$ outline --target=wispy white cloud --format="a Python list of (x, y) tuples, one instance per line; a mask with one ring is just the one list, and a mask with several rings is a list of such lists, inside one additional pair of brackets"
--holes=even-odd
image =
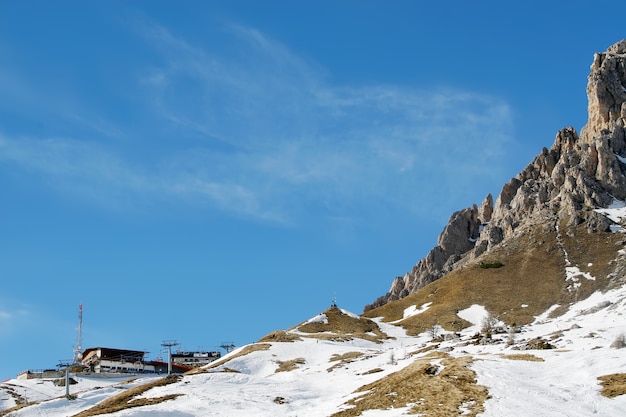
[(23, 323), (31, 314), (30, 310), (29, 310), (23, 306), (14, 305), (15, 303), (2, 300), (0, 310), (0, 340), (8, 336), (12, 332), (18, 329)]
[[(288, 222), (311, 210), (329, 218), (341, 218), (354, 209), (363, 213), (379, 208), (410, 211), (427, 216), (423, 195), (437, 195), (440, 200), (455, 200), (472, 184), (484, 181), (505, 164), (498, 160), (511, 138), (511, 112), (507, 103), (497, 97), (449, 88), (422, 89), (397, 85), (335, 85), (325, 70), (256, 30), (236, 25), (226, 28), (231, 40), (226, 50), (192, 42), (156, 24), (141, 25), (141, 34), (159, 57), (157, 61), (146, 63), (138, 79), (138, 93), (146, 110), (154, 115), (149, 131), (163, 130), (158, 140), (168, 142), (167, 149), (148, 161), (92, 140), (0, 137), (0, 159), (45, 175), (49, 181), (65, 189), (96, 190), (91, 193), (105, 199), (167, 198), (211, 205), (225, 212), (266, 220)], [(114, 135), (125, 127), (102, 121), (99, 128)], [(137, 144), (151, 148), (151, 138), (131, 138)], [(202, 139), (189, 144), (177, 138), (192, 134)]]
[(43, 139), (35, 139), (27, 137), (10, 138), (5, 135), (0, 135), (0, 161), (13, 164), (38, 175), (51, 185), (60, 188), (77, 191), (86, 196), (96, 196), (101, 192), (109, 190), (128, 191), (136, 191), (149, 187), (146, 176), (142, 174), (138, 166), (132, 167), (106, 148), (95, 142), (61, 138)]

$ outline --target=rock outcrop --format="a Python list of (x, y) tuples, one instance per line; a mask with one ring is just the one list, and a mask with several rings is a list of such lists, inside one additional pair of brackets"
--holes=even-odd
[(368, 310), (391, 301), (405, 297), (462, 265), (481, 256), (487, 256), (490, 250), (508, 240), (518, 231), (531, 224), (555, 224), (564, 219), (570, 227), (585, 224), (589, 233), (608, 232), (612, 221), (593, 210), (609, 206), (613, 200), (626, 200), (626, 39), (608, 47), (607, 52), (595, 54), (587, 84), (588, 106), (588, 121), (579, 136), (574, 128), (568, 127), (558, 132), (550, 149), (545, 148), (526, 168), (504, 185), (495, 203), (490, 194), (479, 207), (475, 206), (454, 213), (439, 238), (437, 245), (404, 276), (395, 278), (388, 293), (364, 308)]
[(395, 279), (387, 296), (378, 300), (378, 304), (401, 298), (434, 281), (453, 269), (455, 263), (460, 259), (462, 254), (466, 253), (473, 248), (480, 234), (483, 223), (485, 215), (490, 216), (493, 209), (492, 198), (490, 194), (485, 200), (480, 209), (476, 206), (455, 212), (439, 237), (437, 246), (430, 250), (427, 256), (414, 266), (411, 272)]

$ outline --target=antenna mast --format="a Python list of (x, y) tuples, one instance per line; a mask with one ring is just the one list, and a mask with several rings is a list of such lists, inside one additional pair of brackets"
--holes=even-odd
[(74, 363), (80, 363), (82, 360), (82, 312), (83, 314), (82, 302), (79, 306), (78, 323), (77, 334), (77, 338), (76, 345), (74, 349)]

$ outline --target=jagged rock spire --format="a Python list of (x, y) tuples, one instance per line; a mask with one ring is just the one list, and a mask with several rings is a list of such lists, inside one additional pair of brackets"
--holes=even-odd
[(582, 131), (581, 136), (584, 142), (591, 142), (600, 136), (610, 134), (617, 137), (620, 142), (616, 151), (621, 152), (624, 146), (624, 129), (626, 117), (626, 40), (621, 40), (607, 49), (605, 53), (595, 53), (587, 85), (588, 107), (588, 122)]

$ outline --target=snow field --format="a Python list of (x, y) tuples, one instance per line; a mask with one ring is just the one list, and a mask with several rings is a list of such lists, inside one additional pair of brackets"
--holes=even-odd
[[(626, 333), (626, 286), (604, 293), (597, 293), (574, 305), (562, 317), (550, 318), (550, 309), (516, 334), (514, 346), (507, 345), (508, 334), (496, 335), (493, 344), (473, 344), (472, 336), (478, 331), (488, 313), (484, 306), (474, 305), (457, 313), (460, 317), (474, 324), (461, 333), (461, 337), (434, 344), (427, 333), (409, 337), (401, 327), (375, 319), (380, 328), (392, 338), (379, 343), (362, 340), (336, 341), (303, 337), (300, 341), (267, 343), (270, 349), (254, 351), (244, 356), (237, 356), (239, 349), (224, 357), (232, 359), (205, 373), (185, 376), (179, 382), (149, 390), (141, 397), (154, 398), (172, 394), (184, 394), (176, 399), (149, 406), (128, 409), (111, 414), (115, 416), (183, 417), (188, 416), (247, 416), (323, 417), (346, 408), (345, 402), (363, 394), (354, 392), (361, 387), (402, 369), (428, 353), (415, 354), (428, 345), (455, 357), (471, 356), (475, 360), (469, 367), (476, 372), (477, 383), (488, 388), (491, 398), (485, 402), (485, 417), (522, 416), (570, 416), (625, 415), (626, 395), (610, 399), (600, 395), (599, 376), (615, 373), (626, 373), (626, 349), (609, 348), (614, 339)], [(64, 388), (39, 381), (10, 381), (16, 391), (32, 400), (46, 401), (14, 412), (12, 416), (35, 416), (66, 417), (87, 409), (116, 393), (140, 383), (122, 384), (117, 381), (80, 379), (80, 383), (71, 387), (78, 397), (74, 402), (58, 397), (64, 395)], [(405, 407), (364, 411), (364, 417), (391, 417), (407, 415), (411, 404)], [(539, 337), (548, 341), (557, 348), (550, 350), (515, 350), (526, 341)], [(281, 362), (295, 361), (295, 370), (276, 372)], [(437, 365), (437, 374), (443, 370), (442, 360), (433, 357), (430, 364)], [(543, 361), (511, 360), (524, 354)], [(412, 314), (429, 307), (425, 305), (407, 309)], [(9, 403), (0, 403), (5, 410)]]

